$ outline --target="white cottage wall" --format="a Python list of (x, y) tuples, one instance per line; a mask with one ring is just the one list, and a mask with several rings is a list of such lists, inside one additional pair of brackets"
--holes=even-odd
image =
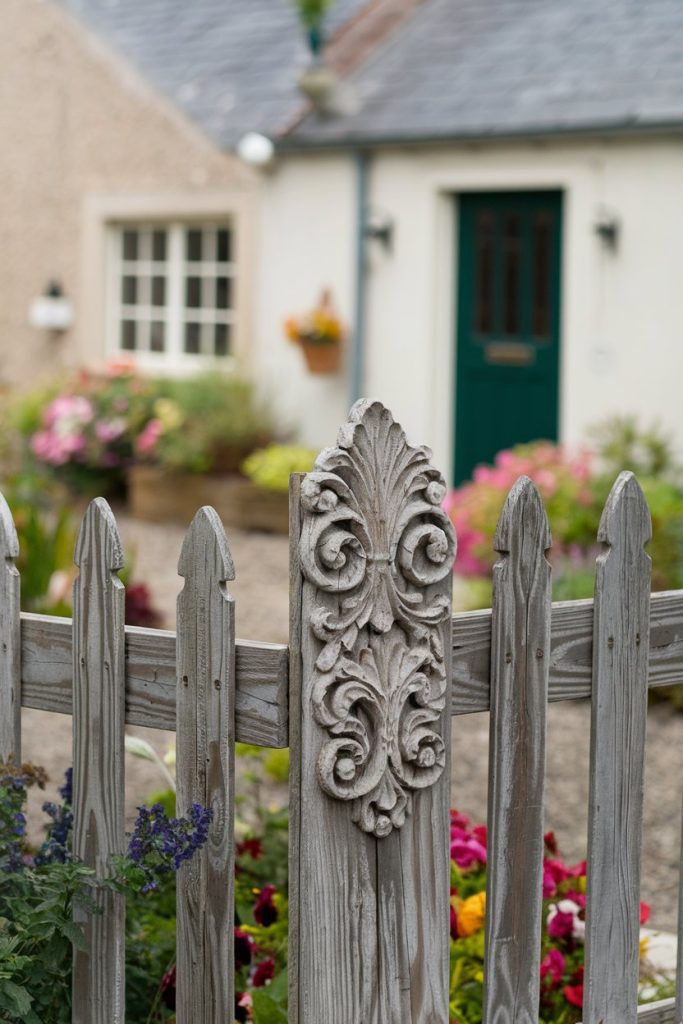
[(256, 330), (252, 363), (278, 411), (282, 423), (315, 448), (332, 442), (348, 411), (348, 389), (345, 370), (334, 376), (312, 376), (306, 370), (302, 351), (285, 337), (283, 326), (286, 317), (303, 314), (314, 306), (323, 288), (330, 287), (337, 310), (345, 324), (352, 324), (354, 301), (354, 261), (356, 217), (353, 162), (348, 155), (282, 159), (263, 181), (259, 218), (258, 247), (259, 274), (256, 295)]
[[(387, 149), (372, 155), (369, 180), (369, 207), (394, 221), (394, 240), (388, 251), (372, 240), (368, 247), (367, 321), (364, 393), (383, 396), (410, 434), (432, 443), (436, 465), (451, 467), (455, 378), (455, 347), (457, 194), (464, 191), (561, 189), (564, 193), (561, 342), (560, 437), (570, 443), (583, 441), (591, 425), (611, 414), (636, 412), (644, 423), (658, 419), (683, 449), (683, 421), (680, 417), (680, 382), (683, 377), (683, 312), (680, 247), (683, 236), (683, 138), (643, 138), (426, 148)], [(286, 314), (306, 309), (324, 284), (332, 287), (342, 315), (350, 322), (353, 310), (356, 206), (353, 161), (349, 154), (282, 156), (277, 170), (264, 182), (260, 244), (261, 273), (258, 299), (257, 366), (277, 394), (281, 408), (313, 446), (329, 441), (348, 401), (347, 377), (315, 379), (304, 372), (301, 354), (283, 341), (281, 325)], [(602, 211), (615, 215), (621, 225), (617, 249), (611, 252), (594, 232)]]

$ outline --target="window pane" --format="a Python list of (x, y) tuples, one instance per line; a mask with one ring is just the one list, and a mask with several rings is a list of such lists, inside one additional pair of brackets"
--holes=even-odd
[(507, 334), (514, 335), (519, 333), (520, 325), (520, 310), (519, 301), (520, 279), (520, 218), (518, 214), (510, 213), (505, 216), (504, 233), (504, 329)]
[(186, 251), (188, 261), (199, 261), (202, 257), (202, 232), (198, 229), (189, 229), (186, 234)]
[(216, 357), (223, 357), (229, 355), (230, 343), (230, 327), (226, 324), (215, 324), (214, 351)]
[(475, 230), (475, 298), (474, 304), (475, 316), (475, 332), (482, 334), (487, 334), (491, 332), (493, 327), (493, 256), (494, 214), (490, 211), (482, 211), (477, 215)]
[(164, 276), (156, 276), (152, 278), (152, 306), (165, 306), (165, 287), (166, 281)]
[(129, 305), (134, 305), (137, 301), (137, 281), (136, 277), (127, 275), (122, 278), (122, 303)]
[(201, 305), (201, 278), (197, 277), (188, 277), (186, 280), (186, 306), (189, 308), (199, 308)]
[(121, 348), (128, 351), (133, 351), (136, 347), (136, 325), (135, 321), (129, 320), (123, 320), (121, 324)]
[(552, 229), (551, 213), (544, 211), (539, 211), (534, 218), (533, 231), (533, 266), (532, 309), (533, 335), (540, 339), (548, 339), (550, 335), (550, 321), (551, 317), (550, 302), (550, 284), (552, 253), (551, 249)]
[(160, 321), (153, 321), (151, 325), (150, 342), (150, 350), (154, 352), (163, 352), (165, 349), (165, 324)]
[(231, 307), (232, 288), (231, 287), (232, 282), (230, 278), (221, 277), (216, 279), (216, 308), (221, 309), (227, 309)]
[(131, 229), (127, 229), (123, 231), (123, 256), (124, 260), (136, 260), (138, 253), (138, 231)]
[(227, 229), (219, 229), (217, 233), (217, 262), (229, 262), (232, 258), (231, 254), (232, 244), (231, 232)]
[(162, 262), (166, 260), (166, 230), (154, 230), (152, 238), (152, 253), (154, 261)]
[(200, 350), (200, 324), (196, 323), (186, 323), (185, 328), (185, 341), (184, 346), (186, 354), (199, 354)]

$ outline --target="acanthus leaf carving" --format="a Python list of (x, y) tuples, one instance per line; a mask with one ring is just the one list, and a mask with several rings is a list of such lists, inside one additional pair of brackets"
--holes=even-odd
[(451, 575), (456, 543), (451, 523), (441, 506), (445, 491), (443, 479), (430, 463), (429, 449), (409, 446), (401, 428), (380, 403), (360, 402), (355, 405), (335, 447), (323, 451), (301, 487), (303, 513), (300, 552), (303, 573), (314, 594), (310, 627), (320, 646), (314, 670), (313, 713), (327, 734), (318, 759), (318, 782), (329, 796), (352, 803), (351, 816), (363, 830), (380, 838), (401, 827), (410, 811), (413, 792), (431, 786), (443, 772), (445, 757), (441, 720), (445, 710), (446, 684), (441, 626), (451, 613)]

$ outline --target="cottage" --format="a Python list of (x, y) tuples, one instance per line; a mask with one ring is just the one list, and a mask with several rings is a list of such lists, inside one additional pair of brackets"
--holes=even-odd
[[(679, 245), (683, 232), (683, 6), (669, 2), (529, 0), (337, 0), (325, 26), (327, 72), (313, 66), (290, 0), (154, 0), (3, 0), (1, 123), (7, 140), (0, 161), (4, 272), (0, 277), (0, 339), (5, 377), (20, 381), (42, 369), (131, 355), (145, 371), (190, 372), (208, 363), (240, 368), (262, 380), (285, 418), (314, 446), (326, 441), (356, 395), (382, 393), (412, 434), (430, 440), (437, 460), (458, 480), (504, 445), (541, 436), (578, 442), (593, 422), (615, 412), (657, 418), (683, 442), (678, 393), (683, 366)], [(309, 376), (297, 349), (283, 339), (282, 320), (309, 307), (323, 288), (329, 288), (349, 330), (343, 373)], [(60, 333), (29, 325), (29, 308), (52, 281), (73, 304), (73, 325)], [(248, 132), (273, 141), (275, 157), (259, 170), (236, 155)], [(296, 85), (306, 68), (306, 100)]]

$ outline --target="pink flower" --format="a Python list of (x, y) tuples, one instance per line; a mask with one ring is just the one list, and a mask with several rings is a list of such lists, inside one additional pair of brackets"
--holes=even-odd
[(116, 440), (121, 437), (125, 430), (126, 425), (124, 420), (120, 418), (114, 418), (116, 419), (99, 421), (95, 425), (95, 434), (98, 440), (105, 444)]
[(554, 894), (558, 885), (569, 877), (569, 872), (563, 863), (557, 860), (545, 860), (543, 867), (543, 898), (549, 898)]
[(479, 841), (472, 837), (467, 836), (458, 830), (455, 835), (453, 828), (451, 832), (450, 855), (452, 860), (461, 868), (466, 869), (470, 867), (475, 863), (485, 864), (487, 860), (487, 853), (486, 849)]
[(564, 899), (555, 904), (551, 904), (547, 920), (547, 928), (549, 936), (556, 938), (573, 938), (583, 942), (585, 935), (585, 922), (580, 916), (582, 909), (574, 900)]
[(651, 906), (642, 900), (640, 903), (640, 925), (646, 924), (650, 916), (651, 910)]
[(153, 451), (162, 432), (162, 425), (159, 419), (151, 419), (146, 425), (136, 440), (135, 445), (136, 452), (142, 455), (149, 454)]
[(559, 950), (551, 949), (543, 960), (540, 966), (540, 974), (542, 979), (548, 977), (552, 987), (556, 987), (562, 979), (565, 969), (565, 958)]

